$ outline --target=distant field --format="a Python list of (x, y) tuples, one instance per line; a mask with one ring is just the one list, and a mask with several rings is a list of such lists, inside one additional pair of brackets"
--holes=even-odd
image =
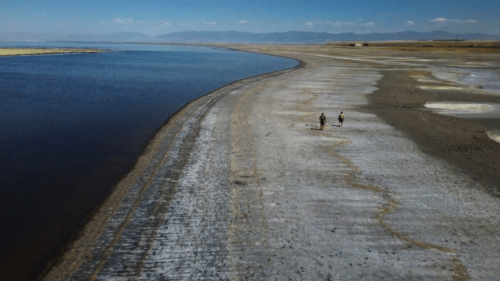
[(352, 42), (332, 43), (328, 43), (325, 45), (356, 48), (356, 44), (360, 48), (373, 48), (385, 50), (406, 51), (414, 51), (431, 52), (442, 51), (468, 53), (500, 53), (500, 41), (393, 41), (395, 42), (387, 41), (385, 42)]
[(92, 53), (101, 52), (100, 50), (90, 49), (76, 49), (66, 48), (62, 49), (56, 48), (58, 49), (36, 48), (0, 48), (0, 56), (7, 56), (30, 55), (50, 54), (71, 53)]

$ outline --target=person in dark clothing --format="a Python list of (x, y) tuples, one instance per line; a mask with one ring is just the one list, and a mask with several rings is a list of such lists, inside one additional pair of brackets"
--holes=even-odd
[(320, 117), (319, 116), (320, 124), (320, 130), (323, 130), (323, 128), (326, 123), (326, 118), (324, 114), (322, 113)]
[(339, 123), (339, 127), (342, 127), (342, 125), (344, 121), (344, 115), (342, 111), (339, 115), (338, 119)]

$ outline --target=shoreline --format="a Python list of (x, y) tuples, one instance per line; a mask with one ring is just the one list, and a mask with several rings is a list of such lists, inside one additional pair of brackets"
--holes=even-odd
[[(120, 183), (60, 260), (43, 279), (48, 280), (84, 279), (93, 280), (120, 276), (140, 279), (213, 278), (224, 279), (273, 278), (358, 280), (367, 276), (377, 279), (429, 278), (462, 280), (491, 278), (500, 274), (495, 267), (484, 269), (484, 264), (493, 264), (499, 250), (496, 241), (500, 220), (498, 201), (481, 181), (464, 172), (454, 160), (427, 151), (425, 141), (434, 148), (444, 144), (440, 140), (468, 140), (471, 134), (457, 135), (452, 129), (448, 135), (436, 137), (444, 125), (450, 127), (462, 122), (419, 109), (427, 100), (464, 99), (451, 93), (417, 92), (410, 72), (428, 66), (399, 52), (372, 51), (368, 55), (354, 50), (333, 50), (325, 46), (239, 46), (239, 51), (251, 51), (297, 59), (303, 63), (299, 67), (240, 81), (191, 102), (158, 131), (133, 169)], [(414, 121), (431, 118), (437, 122), (427, 130), (412, 132)], [(327, 128), (321, 132), (317, 127), (319, 111), (328, 114)], [(333, 115), (343, 110), (347, 114), (343, 128), (338, 128)], [(473, 120), (456, 130), (466, 130), (478, 120)], [(465, 159), (478, 152), (473, 150), (457, 157)], [(480, 136), (483, 144), (490, 142), (474, 130), (472, 136)], [(490, 144), (492, 149), (498, 149), (498, 144)], [(485, 97), (468, 97), (475, 101)]]
[(304, 67), (305, 63), (299, 60), (293, 59), (300, 63), (296, 66), (288, 69), (270, 72), (234, 81), (197, 98), (187, 103), (166, 120), (164, 124), (157, 130), (144, 148), (131, 171), (124, 175), (113, 188), (108, 198), (89, 215), (89, 219), (84, 223), (84, 227), (76, 237), (67, 243), (64, 250), (59, 257), (52, 261), (46, 271), (36, 280), (59, 280), (61, 272), (66, 272), (72, 268), (77, 267), (88, 257), (90, 253), (85, 254), (85, 249), (96, 245), (88, 246), (88, 240), (94, 239), (101, 234), (105, 225), (111, 217), (110, 210), (116, 210), (126, 194), (131, 188), (134, 183), (147, 169), (150, 161), (158, 155), (162, 143), (167, 141), (169, 137), (171, 143), (178, 133), (173, 134), (169, 134), (172, 130), (181, 129), (182, 125), (193, 111), (199, 108), (206, 111), (208, 110), (213, 99), (219, 99), (233, 90), (241, 87), (249, 83), (268, 78), (299, 69)]
[[(39, 227), (34, 223), (30, 223), (31, 220), (26, 216), (23, 221), (21, 224), (36, 230), (34, 231), (25, 231), (27, 238), (40, 235), (36, 233), (46, 234), (50, 241), (54, 241), (54, 247), (49, 243), (38, 243), (37, 246), (29, 246), (23, 247), (23, 243), (19, 243), (19, 247), (12, 245), (5, 252), (3, 257), (6, 262), (3, 268), (2, 272), (14, 279), (18, 278), (23, 279), (29, 279), (37, 277), (41, 271), (45, 269), (49, 262), (59, 255), (61, 251), (61, 247), (66, 246), (67, 242), (77, 235), (78, 231), (85, 226), (82, 224), (88, 219), (88, 215), (94, 211), (109, 195), (113, 186), (126, 174), (130, 171), (145, 146), (161, 126), (163, 126), (167, 118), (177, 111), (188, 102), (217, 88), (241, 78), (253, 76), (257, 74), (274, 70), (296, 66), (298, 62), (294, 61), (263, 56), (260, 58), (257, 56), (233, 53), (229, 51), (205, 50), (201, 50), (203, 52), (208, 51), (206, 58), (203, 53), (195, 56), (205, 59), (214, 63), (203, 63), (200, 68), (196, 67), (196, 72), (200, 73), (200, 79), (193, 78), (198, 82), (188, 85), (178, 84), (175, 77), (178, 77), (175, 69), (169, 67), (170, 63), (166, 61), (155, 63), (155, 69), (140, 67), (140, 64), (134, 64), (131, 68), (124, 66), (123, 61), (128, 61), (133, 58), (160, 57), (170, 58), (172, 55), (177, 57), (176, 53), (130, 52), (108, 52), (101, 54), (97, 57), (84, 55), (74, 56), (56, 55), (51, 59), (40, 61), (41, 64), (54, 63), (66, 61), (70, 64), (63, 64), (61, 68), (57, 67), (48, 69), (50, 73), (56, 73), (56, 75), (49, 75), (42, 70), (46, 67), (40, 67), (37, 61), (33, 61), (27, 57), (25, 62), (29, 64), (34, 63), (34, 68), (26, 71), (26, 73), (34, 73), (37, 77), (35, 68), (42, 71), (44, 73), (39, 77), (49, 77), (52, 79), (39, 79), (34, 83), (53, 84), (58, 90), (62, 89), (64, 93), (68, 93), (70, 101), (74, 101), (72, 91), (68, 92), (63, 90), (70, 88), (74, 85), (84, 85), (93, 82), (90, 80), (85, 81), (87, 76), (96, 77), (94, 84), (99, 87), (111, 83), (115, 81), (116, 70), (120, 72), (119, 76), (126, 75), (131, 75), (132, 80), (127, 80), (113, 88), (108, 88), (117, 94), (103, 101), (97, 91), (90, 91), (87, 99), (85, 87), (76, 89), (75, 94), (82, 94), (84, 102), (91, 101), (95, 101), (93, 104), (87, 103), (90, 110), (85, 110), (85, 120), (80, 122), (90, 124), (84, 127), (92, 132), (99, 132), (93, 128), (103, 131), (97, 137), (102, 136), (103, 142), (87, 134), (77, 126), (68, 126), (73, 132), (78, 133), (82, 132), (82, 137), (76, 138), (78, 140), (83, 140), (87, 138), (92, 140), (82, 142), (82, 144), (96, 147), (95, 144), (105, 143), (112, 150), (118, 150), (118, 153), (109, 153), (107, 149), (105, 154), (100, 154), (101, 148), (100, 144), (97, 149), (89, 151), (90, 154), (94, 151), (95, 157), (91, 157), (85, 151), (73, 157), (66, 157), (62, 160), (74, 161), (78, 176), (83, 180), (78, 180), (78, 184), (69, 194), (77, 194), (73, 191), (81, 191), (84, 195), (71, 197), (78, 204), (74, 204), (68, 199), (57, 207), (69, 209), (75, 213), (71, 215), (66, 212), (57, 212), (55, 208), (47, 207), (52, 210), (55, 214), (46, 216), (55, 225), (62, 225), (61, 221), (68, 223), (58, 228), (48, 224), (42, 223), (37, 219)], [(80, 174), (79, 163), (84, 165), (85, 169), (92, 166), (84, 164), (77, 159), (81, 156), (86, 160), (103, 158), (107, 161), (97, 161), (101, 166), (93, 165), (95, 173), (90, 176)], [(125, 93), (138, 92), (134, 90), (137, 85), (141, 97), (137, 96), (140, 107), (135, 107), (130, 104), (135, 110), (130, 112), (125, 109), (129, 106), (125, 102), (134, 100), (134, 95), (128, 95)], [(102, 75), (95, 76), (95, 71), (85, 71), (80, 78), (80, 65), (73, 64), (72, 61), (81, 62), (82, 69), (92, 69), (104, 67), (103, 77)], [(97, 128), (91, 123), (99, 119), (99, 114), (113, 118), (112, 123), (106, 122), (102, 124), (96, 123)], [(221, 69), (218, 65), (221, 58), (224, 62), (231, 61), (233, 57), (240, 58), (237, 62), (227, 66), (228, 68)], [(78, 66), (75, 73), (71, 71), (66, 74), (61, 75), (60, 86), (58, 82), (54, 83), (58, 77), (57, 73), (61, 69), (75, 70), (74, 66)], [(127, 68), (123, 69), (113, 67), (113, 64), (101, 64), (105, 62), (113, 62), (117, 56), (121, 59), (119, 64)], [(54, 171), (54, 178), (60, 178), (56, 169), (46, 169), (46, 173), (39, 173), (49, 178)], [(62, 190), (66, 193), (67, 187), (73, 187), (69, 173), (62, 178), (68, 179), (68, 184), (60, 185)], [(98, 114), (86, 114), (94, 110), (98, 110), (95, 106), (106, 109), (106, 105), (111, 105), (107, 110), (97, 112)], [(38, 201), (41, 205), (52, 206), (50, 198)], [(15, 233), (20, 231), (14, 228), (5, 235), (5, 237), (16, 237)], [(108, 126), (105, 124), (117, 124), (108, 130), (102, 130), (101, 126)], [(130, 83), (145, 73), (144, 80), (137, 80), (138, 83)], [(223, 58), (217, 55), (208, 54), (213, 52), (224, 54), (229, 54)], [(109, 69), (109, 80), (104, 80), (106, 75), (105, 69)], [(22, 61), (15, 60), (13, 65), (19, 65), (23, 66)], [(97, 62), (97, 66), (86, 62), (87, 59)], [(130, 118), (130, 123), (125, 119), (118, 117), (122, 112), (125, 118)], [(147, 100), (151, 98), (161, 103), (152, 103)], [(46, 212), (33, 212), (41, 217)], [(18, 210), (37, 210), (33, 205), (32, 208), (27, 209), (23, 208)], [(95, 100), (92, 100), (92, 92), (96, 93)], [(61, 120), (67, 125), (71, 122), (66, 122), (66, 117)], [(16, 127), (15, 123), (5, 125), (12, 127)], [(21, 73), (18, 79), (23, 80), (24, 76)], [(131, 71), (134, 69), (141, 72), (137, 74)], [(70, 233), (62, 238), (55, 235), (62, 235)], [(124, 148), (123, 144), (127, 144), (130, 149)], [(54, 197), (56, 203), (60, 203), (56, 196)], [(165, 71), (155, 71), (156, 67)], [(55, 160), (54, 162), (59, 164), (64, 162)], [(70, 136), (75, 139), (75, 133), (67, 136)], [(51, 140), (52, 135), (48, 135), (47, 139)], [(168, 92), (162, 91), (162, 88), (168, 89)], [(181, 98), (184, 102), (179, 102), (177, 98)], [(68, 166), (61, 164), (64, 170)], [(181, 55), (190, 56), (189, 52)], [(210, 69), (208, 74), (203, 69)], [(222, 75), (214, 75), (213, 71)], [(146, 81), (154, 82), (154, 84), (146, 83)], [(45, 166), (38, 166), (36, 167), (41, 169)], [(46, 251), (43, 249), (52, 249), (52, 251)], [(72, 77), (75, 77), (75, 84), (73, 82)], [(146, 100), (142, 99), (143, 92)], [(147, 120), (152, 120), (152, 122), (145, 123)], [(16, 210), (15, 204), (11, 204), (15, 207), (11, 209)], [(170, 77), (163, 77), (166, 73)], [(139, 118), (132, 118), (135, 114)], [(76, 116), (81, 116), (79, 111)], [(125, 86), (130, 84), (132, 88)], [(54, 92), (46, 92), (50, 95)], [(117, 89), (122, 87), (123, 91)], [(74, 120), (79, 123), (81, 120)], [(21, 128), (28, 128), (26, 125)], [(38, 161), (31, 161), (32, 164)], [(91, 184), (84, 184), (89, 181)], [(184, 61), (180, 63), (184, 66)], [(185, 76), (181, 72), (180, 76)], [(213, 76), (213, 80), (208, 78)], [(119, 109), (124, 107), (124, 111)], [(136, 127), (137, 130), (130, 129)], [(28, 258), (20, 258), (18, 258), (24, 256)], [(102, 55), (106, 56), (100, 59)], [(276, 61), (276, 64), (270, 62)], [(123, 95), (124, 99), (119, 97)], [(151, 124), (157, 124), (152, 127)], [(120, 154), (119, 151), (125, 151)], [(22, 170), (22, 167), (16, 170)], [(257, 59), (256, 63), (253, 58)], [(198, 50), (194, 47), (194, 51)], [(121, 129), (122, 124), (124, 130)], [(22, 175), (18, 178), (22, 179)], [(28, 121), (31, 124), (36, 124)], [(51, 189), (56, 189), (51, 186)], [(180, 50), (183, 48), (176, 48)], [(143, 114), (139, 111), (142, 110)]]

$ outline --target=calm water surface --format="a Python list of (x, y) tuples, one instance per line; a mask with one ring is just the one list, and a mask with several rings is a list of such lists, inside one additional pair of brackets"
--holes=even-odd
[(288, 59), (204, 47), (112, 44), (24, 43), (3, 42), (0, 46), (92, 47), (115, 50), (98, 54), (78, 54), (8, 57), (0, 57), (0, 230), (0, 280), (34, 280), (61, 251), (67, 241), (77, 233), (89, 215), (109, 194), (114, 184), (133, 167), (137, 158), (148, 141), (170, 116), (191, 100), (238, 79), (292, 67), (299, 63)]

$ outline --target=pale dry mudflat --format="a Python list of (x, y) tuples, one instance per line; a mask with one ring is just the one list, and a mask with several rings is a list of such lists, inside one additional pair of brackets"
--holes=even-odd
[(75, 53), (93, 53), (100, 52), (99, 50), (89, 49), (67, 48), (11, 48), (0, 48), (0, 56), (9, 56), (32, 55), (41, 55), (54, 54)]
[[(429, 73), (449, 64), (459, 65), (471, 60), (451, 56), (441, 60), (377, 51), (366, 53), (340, 48), (309, 46), (229, 46), (234, 48), (296, 58), (303, 62), (300, 67), (236, 82), (191, 103), (176, 115), (158, 132), (133, 170), (119, 185), (64, 255), (45, 276), (45, 280), (497, 280), (500, 275), (500, 201), (489, 181), (475, 178), (476, 174), (464, 172), (459, 160), (481, 150), (457, 154), (457, 159), (431, 153), (434, 139), (429, 140), (430, 150), (411, 132), (405, 120), (428, 118), (442, 122), (434, 113), (423, 106), (426, 101), (445, 97), (418, 88), (422, 75), (433, 83), (466, 87), (458, 82), (440, 80)], [(480, 129), (490, 124), (478, 123), (475, 132), (484, 148), (494, 155), (499, 145)], [(400, 92), (414, 93), (414, 104), (403, 107), (392, 106)], [(429, 130), (441, 144), (439, 129), (429, 121)], [(346, 116), (344, 127), (338, 127), (336, 117), (342, 110)], [(322, 111), (327, 117), (327, 126), (321, 131), (318, 124)], [(500, 61), (495, 57), (477, 57), (476, 61)], [(497, 175), (485, 167), (486, 178), (493, 178)], [(489, 101), (496, 101), (494, 93), (474, 93), (491, 97)], [(446, 124), (461, 124), (445, 115)], [(380, 102), (385, 96), (381, 91), (394, 98)], [(470, 137), (465, 131), (455, 139)]]

